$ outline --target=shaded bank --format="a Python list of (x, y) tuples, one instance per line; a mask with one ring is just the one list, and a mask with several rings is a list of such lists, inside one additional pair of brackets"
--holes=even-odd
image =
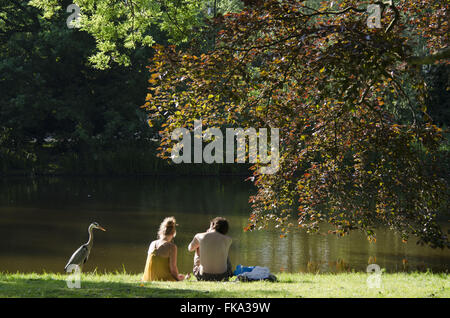
[(61, 154), (56, 146), (51, 144), (28, 153), (20, 153), (6, 150), (2, 153), (0, 148), (0, 176), (119, 176), (173, 175), (171, 176), (188, 175), (194, 176), (199, 175), (251, 175), (249, 163), (241, 164), (187, 164), (183, 163), (177, 164), (157, 157), (154, 143), (135, 144), (130, 142), (107, 149), (100, 147), (89, 147), (93, 149), (80, 152), (67, 151)]

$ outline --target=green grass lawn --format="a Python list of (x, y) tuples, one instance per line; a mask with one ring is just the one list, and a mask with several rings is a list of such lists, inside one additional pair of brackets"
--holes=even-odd
[(122, 273), (106, 274), (84, 273), (81, 277), (81, 288), (68, 288), (66, 282), (67, 275), (57, 274), (44, 274), (0, 273), (0, 297), (181, 297), (186, 298), (209, 297), (227, 298), (236, 297), (287, 297), (291, 298), (300, 297), (446, 297), (450, 297), (450, 283), (447, 273), (383, 273), (381, 277), (381, 288), (368, 288), (367, 279), (369, 274), (363, 273), (320, 274), (300, 273), (295, 274), (281, 273), (276, 274), (279, 281), (274, 283), (268, 282), (251, 282), (247, 283), (230, 281), (231, 282), (197, 282), (194, 277), (182, 282), (156, 282), (140, 283), (140, 275), (135, 275)]

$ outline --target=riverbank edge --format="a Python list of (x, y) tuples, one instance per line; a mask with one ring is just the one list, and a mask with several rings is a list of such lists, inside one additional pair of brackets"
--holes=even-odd
[(13, 297), (42, 298), (72, 297), (77, 298), (141, 297), (172, 298), (300, 298), (333, 298), (337, 297), (348, 298), (421, 298), (425, 297), (438, 298), (450, 298), (450, 281), (447, 273), (415, 272), (379, 273), (380, 285), (376, 286), (378, 277), (373, 273), (354, 272), (350, 273), (274, 273), (278, 277), (278, 282), (235, 282), (235, 277), (228, 282), (199, 282), (193, 277), (186, 281), (180, 282), (141, 282), (141, 274), (130, 274), (117, 272), (100, 274), (101, 273), (82, 273), (80, 281), (80, 288), (69, 288), (67, 281), (74, 286), (74, 279), (68, 275), (56, 273), (0, 273), (0, 298), (7, 298)]

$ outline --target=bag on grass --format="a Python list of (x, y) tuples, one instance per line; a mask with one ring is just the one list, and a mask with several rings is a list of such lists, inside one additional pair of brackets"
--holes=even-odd
[(272, 282), (277, 281), (277, 279), (275, 275), (271, 274), (269, 269), (266, 267), (254, 266), (252, 270), (244, 272), (238, 275), (237, 276), (236, 280), (244, 282), (255, 281), (265, 280), (272, 281)]
[(235, 275), (233, 276), (238, 276), (238, 275), (243, 273), (246, 272), (250, 272), (256, 267), (254, 266), (243, 266), (240, 264), (236, 266), (236, 269), (233, 274)]

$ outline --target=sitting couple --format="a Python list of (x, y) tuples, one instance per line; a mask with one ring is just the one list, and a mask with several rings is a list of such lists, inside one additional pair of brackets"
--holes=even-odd
[[(228, 255), (232, 240), (226, 233), (228, 232), (228, 222), (225, 218), (217, 217), (210, 221), (210, 227), (206, 232), (196, 234), (188, 247), (189, 252), (195, 252), (193, 272), (194, 276), (199, 280), (220, 281), (232, 277), (232, 270)], [(179, 281), (189, 278), (189, 274), (186, 276), (178, 273), (177, 262), (177, 247), (172, 241), (176, 234), (176, 221), (174, 217), (169, 217), (164, 219), (159, 229), (158, 235), (159, 239), (152, 242), (149, 247), (147, 260), (142, 281), (166, 280), (164, 281)]]

